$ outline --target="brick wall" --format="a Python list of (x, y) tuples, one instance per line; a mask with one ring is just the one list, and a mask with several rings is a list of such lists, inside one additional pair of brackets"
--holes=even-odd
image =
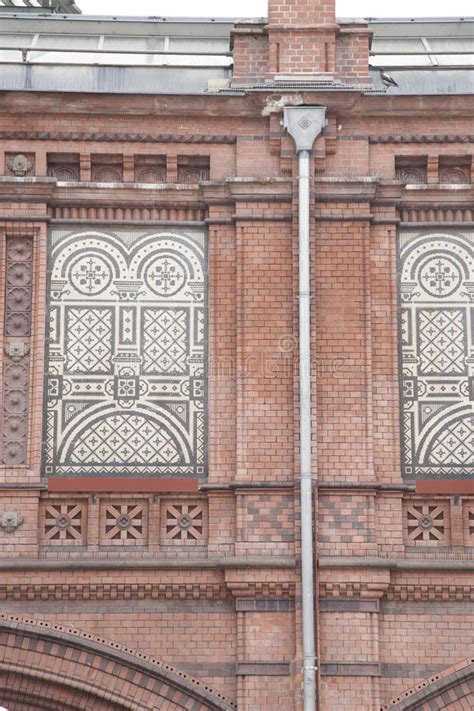
[[(282, 135), (280, 111), (265, 116), (268, 95), (168, 97), (13, 95), (0, 96), (0, 229), (2, 257), (9, 235), (32, 238), (34, 251), (28, 393), (27, 457), (24, 464), (0, 467), (0, 597), (5, 613), (74, 627), (171, 664), (228, 697), (244, 711), (272, 708), (301, 709), (301, 642), (298, 522), (297, 245), (296, 163), (291, 142)], [(303, 100), (328, 105), (328, 128), (316, 145), (311, 207), (313, 396), (313, 441), (318, 567), (318, 624), (321, 709), (379, 709), (406, 690), (469, 657), (472, 643), (474, 504), (471, 496), (419, 495), (400, 473), (396, 236), (399, 223), (427, 229), (471, 229), (473, 190), (469, 182), (456, 191), (442, 182), (443, 168), (456, 158), (464, 171), (474, 154), (469, 118), (470, 98), (445, 99), (433, 126), (433, 105), (427, 100), (333, 91), (330, 95), (307, 94)], [(206, 228), (209, 248), (209, 472), (200, 491), (51, 492), (41, 475), (47, 234), (51, 224), (88, 227), (141, 225), (154, 230)], [(332, 30), (302, 36), (294, 25), (334, 23), (332, 4), (272, 4), (269, 30), (234, 35), (238, 80), (280, 72), (336, 71), (345, 79), (365, 80), (367, 34), (340, 33), (336, 53)], [(121, 187), (91, 183), (94, 156), (112, 156), (123, 172)], [(106, 522), (124, 507), (138, 507), (140, 524), (131, 536), (110, 537)], [(49, 155), (79, 156), (79, 179), (69, 185), (48, 174)], [(406, 189), (395, 170), (426, 157), (426, 185)], [(144, 157), (166, 174), (153, 189), (135, 182), (135, 168), (145, 166)], [(209, 173), (193, 182), (178, 183), (185, 157), (203, 159)], [(426, 536), (416, 530), (417, 512), (439, 510), (438, 532)], [(32, 158), (30, 173), (24, 178), (12, 176), (6, 160), (20, 152)], [(185, 534), (177, 522), (183, 512), (193, 520)], [(10, 356), (0, 358), (2, 384)], [(13, 530), (2, 522), (15, 509)], [(330, 46), (325, 55), (321, 43), (325, 36)], [(272, 44), (267, 62), (268, 31)]]

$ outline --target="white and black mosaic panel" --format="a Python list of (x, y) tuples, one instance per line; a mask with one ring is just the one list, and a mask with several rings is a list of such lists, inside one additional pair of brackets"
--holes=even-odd
[(206, 237), (202, 231), (152, 232), (138, 229), (92, 230), (58, 228), (51, 231), (49, 250), (49, 290), (44, 469), (45, 476), (203, 476), (206, 472), (206, 375), (205, 369), (207, 313)]
[(474, 475), (474, 232), (425, 232), (401, 232), (399, 236), (399, 273), (401, 392), (402, 465), (405, 478), (412, 479), (468, 478)]

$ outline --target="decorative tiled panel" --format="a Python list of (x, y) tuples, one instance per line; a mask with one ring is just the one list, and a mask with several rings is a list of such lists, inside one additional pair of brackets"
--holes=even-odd
[(450, 541), (449, 516), (449, 502), (433, 502), (417, 501), (405, 503), (405, 542), (407, 546), (448, 546)]
[(45, 546), (82, 546), (86, 544), (86, 503), (83, 501), (58, 500), (42, 502), (40, 510), (41, 524), (40, 528), (41, 532), (41, 543)]
[(144, 501), (138, 501), (128, 502), (124, 501), (114, 502), (109, 502), (105, 501), (101, 503), (100, 525), (101, 527), (100, 540), (101, 546), (146, 545), (147, 541), (148, 521), (148, 502)]
[(94, 231), (54, 229), (50, 237), (49, 337), (47, 350), (46, 409), (44, 472), (46, 476), (203, 476), (206, 471), (206, 384), (204, 362), (207, 320), (205, 235), (198, 231), (170, 233), (135, 230)]
[(178, 500), (173, 502), (164, 500), (162, 503), (161, 512), (161, 543), (164, 545), (206, 545), (207, 541), (207, 509), (204, 501), (198, 501)]
[(444, 233), (420, 232), (401, 232), (399, 240), (400, 355), (403, 474), (409, 479), (468, 478), (474, 473), (474, 232)]
[(6, 281), (4, 330), (5, 342), (3, 394), (2, 443), (2, 463), (11, 466), (26, 464), (26, 453), (28, 413), (29, 367), (29, 352), (30, 348), (33, 265), (33, 241), (31, 237), (6, 237)]

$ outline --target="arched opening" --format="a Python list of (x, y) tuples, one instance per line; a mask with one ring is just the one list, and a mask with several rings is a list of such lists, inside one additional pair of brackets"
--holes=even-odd
[(404, 692), (390, 702), (382, 706), (382, 711), (435, 711), (444, 709), (448, 711), (462, 711), (474, 708), (474, 659), (468, 659), (449, 668), (429, 679)]
[(164, 708), (170, 711), (229, 711), (236, 708), (234, 704), (203, 684), (150, 656), (74, 629), (34, 620), (0, 614), (0, 705), (11, 711), (133, 711), (147, 711)]

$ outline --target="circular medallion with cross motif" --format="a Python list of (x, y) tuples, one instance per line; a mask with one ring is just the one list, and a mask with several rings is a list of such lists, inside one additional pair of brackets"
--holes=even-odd
[(86, 296), (92, 296), (102, 293), (111, 284), (112, 278), (112, 274), (109, 266), (105, 259), (95, 254), (90, 254), (82, 256), (73, 263), (70, 272), (70, 280), (75, 289), (80, 293)]
[(158, 295), (168, 297), (172, 296), (181, 290), (186, 282), (186, 273), (181, 263), (176, 259), (169, 255), (164, 255), (156, 258), (149, 264), (146, 270), (146, 282), (150, 289)]
[(424, 291), (436, 298), (445, 298), (451, 295), (457, 290), (461, 283), (462, 279), (462, 273), (458, 264), (452, 259), (444, 254), (441, 253), (430, 256), (423, 264), (420, 269), (419, 276), (419, 282)]

